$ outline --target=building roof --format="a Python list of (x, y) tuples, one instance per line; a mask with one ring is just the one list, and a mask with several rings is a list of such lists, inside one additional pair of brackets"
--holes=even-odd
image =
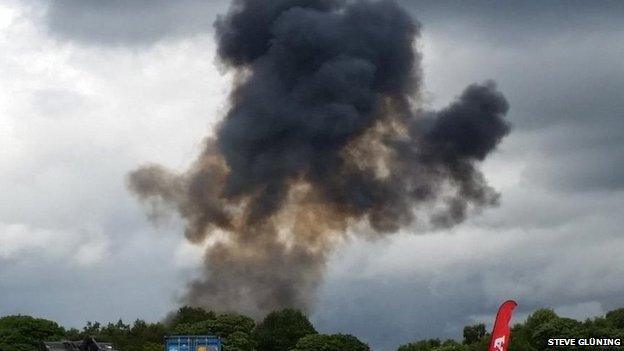
[(110, 343), (97, 342), (93, 337), (89, 337), (82, 341), (71, 341), (49, 342), (45, 341), (41, 343), (40, 351), (115, 351), (114, 346)]

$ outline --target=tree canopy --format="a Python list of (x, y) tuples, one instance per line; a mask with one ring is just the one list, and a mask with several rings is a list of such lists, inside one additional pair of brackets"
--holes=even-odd
[[(251, 317), (232, 313), (218, 313), (194, 307), (182, 307), (161, 322), (151, 323), (139, 319), (128, 324), (121, 320), (111, 323), (87, 322), (82, 329), (67, 329), (50, 320), (19, 315), (0, 318), (0, 351), (36, 351), (40, 341), (80, 340), (88, 336), (95, 337), (97, 341), (112, 342), (119, 351), (162, 351), (164, 336), (177, 334), (200, 335), (210, 334), (218, 336), (222, 339), (225, 351), (369, 351), (370, 347), (354, 336), (345, 334), (319, 334), (309, 320), (300, 310), (288, 309), (272, 312), (257, 324)], [(606, 315), (580, 321), (559, 316), (551, 309), (539, 309), (530, 314), (524, 323), (513, 325), (509, 351), (538, 351), (547, 350), (547, 338), (624, 338), (624, 307), (609, 311)], [(487, 351), (490, 337), (485, 325), (481, 323), (464, 327), (461, 340), (443, 340), (435, 339), (417, 340), (398, 347), (397, 351)], [(568, 346), (565, 350), (575, 350)]]
[[(547, 339), (552, 338), (624, 338), (624, 309), (617, 309), (609, 312), (603, 317), (597, 317), (583, 321), (579, 321), (572, 319), (558, 316), (552, 309), (538, 309), (528, 316), (525, 322), (514, 325), (511, 332), (510, 351), (537, 351), (548, 350)], [(441, 342), (436, 339), (424, 340), (412, 342), (399, 347), (398, 351), (487, 351), (490, 339), (490, 335), (482, 323), (463, 328), (463, 340), (461, 344), (451, 340)], [(566, 347), (566, 350), (574, 350), (574, 347)]]
[(352, 335), (340, 334), (329, 335), (319, 334), (311, 334), (299, 339), (293, 351), (369, 351), (370, 349), (368, 346)]
[(37, 347), (38, 343), (42, 340), (58, 341), (64, 338), (66, 333), (65, 329), (54, 322), (48, 320), (18, 315), (20, 316), (9, 316), (0, 318), (0, 350), (7, 351), (14, 351), (31, 350)]
[(283, 309), (285, 310), (276, 311), (268, 314), (265, 318), (256, 328), (254, 332), (254, 337), (257, 343), (258, 350), (265, 351), (288, 351), (295, 347), (298, 341), (304, 336), (317, 333), (312, 324), (302, 312), (294, 309)]

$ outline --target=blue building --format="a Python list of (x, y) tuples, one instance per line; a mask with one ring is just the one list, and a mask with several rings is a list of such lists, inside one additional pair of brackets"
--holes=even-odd
[(178, 336), (167, 336), (165, 339), (165, 351), (222, 351), (222, 344), (220, 338), (215, 336), (205, 335), (200, 336), (194, 335), (180, 335)]

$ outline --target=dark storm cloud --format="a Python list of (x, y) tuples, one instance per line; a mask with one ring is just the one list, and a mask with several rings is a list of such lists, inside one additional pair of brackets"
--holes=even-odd
[[(623, 260), (617, 253), (624, 241), (616, 232), (622, 221), (613, 217), (600, 222), (601, 231), (616, 235), (587, 235), (587, 231), (597, 229), (596, 223), (585, 219), (570, 221), (558, 229), (539, 229), (521, 232), (499, 228), (490, 231), (461, 225), (454, 235), (441, 236), (429, 235), (390, 243), (357, 243), (354, 248), (342, 251), (345, 268), (330, 273), (327, 285), (323, 288), (318, 311), (313, 316), (322, 331), (353, 333), (369, 342), (378, 350), (393, 350), (400, 344), (420, 338), (438, 337), (460, 339), (463, 326), (479, 322), (492, 323), (498, 304), (507, 299), (514, 298), (521, 304), (513, 321), (517, 322), (535, 309), (545, 307), (567, 310), (574, 317), (583, 319), (622, 306), (621, 290), (624, 285), (618, 277), (624, 277)], [(601, 199), (610, 205), (621, 209), (624, 204), (621, 200)], [(597, 304), (587, 315), (577, 309), (588, 303)], [(358, 257), (360, 252), (373, 253), (368, 258)], [(605, 257), (599, 261), (594, 258), (604, 252)], [(588, 204), (582, 210), (586, 211), (596, 205)], [(603, 272), (599, 278), (593, 275), (598, 271)], [(497, 209), (487, 213), (502, 211)]]
[[(63, 38), (93, 45), (148, 45), (165, 38), (179, 38), (212, 31), (212, 24), (216, 16), (227, 8), (229, 0), (182, 0), (176, 1), (154, 0), (111, 0), (107, 1), (87, 0), (39, 0), (48, 7), (46, 21), (51, 32)], [(607, 27), (616, 28), (618, 19), (624, 14), (624, 4), (619, 1), (597, 1), (499, 2), (482, 0), (466, 1), (447, 0), (443, 1), (422, 0), (418, 1), (400, 0), (399, 2), (408, 9), (426, 25), (444, 23), (451, 34), (460, 26), (467, 25), (473, 29), (487, 31), (488, 39), (500, 45), (510, 45), (513, 41), (529, 39), (534, 35), (562, 33), (580, 27), (593, 31), (603, 30)], [(263, 41), (261, 37), (267, 35), (260, 30), (254, 33), (253, 26), (248, 29), (254, 40), (256, 46)], [(330, 1), (320, 1), (321, 6), (326, 6)], [(277, 5), (281, 1), (272, 1)]]
[[(558, 139), (555, 145), (547, 144), (541, 147), (543, 157), (540, 163), (532, 165), (528, 168), (525, 174), (527, 181), (546, 186), (551, 189), (566, 193), (573, 192), (600, 191), (619, 191), (624, 190), (624, 139), (616, 132), (610, 133), (605, 131), (588, 139), (583, 130), (579, 128), (581, 130), (563, 131), (555, 135)], [(578, 141), (571, 146), (569, 141)], [(568, 147), (564, 152), (559, 150)]]
[(526, 146), (541, 160), (528, 165), (526, 173), (528, 181), (565, 192), (586, 191), (611, 191), (624, 189), (624, 139), (620, 133), (624, 128), (624, 67), (618, 58), (624, 53), (624, 32), (585, 33), (581, 30), (548, 44), (537, 59), (528, 59), (525, 68), (536, 67), (528, 70), (518, 69), (515, 73), (517, 82), (512, 84), (518, 87), (510, 98), (517, 108), (512, 118), (516, 127), (524, 129), (537, 142)]
[[(482, 39), (501, 46), (514, 46), (523, 41), (534, 39), (538, 40), (544, 36), (559, 34), (577, 30), (581, 28), (586, 31), (602, 31), (608, 28), (614, 29), (619, 27), (618, 22), (624, 14), (624, 3), (616, 0), (586, 1), (579, 0), (569, 1), (564, 0), (544, 1), (501, 1), (479, 0), (462, 1), (454, 0), (419, 0), (415, 1), (407, 0), (400, 0), (400, 3), (421, 19), (426, 26), (444, 26), (447, 33), (455, 35), (473, 37), (483, 37)], [(468, 27), (471, 31), (464, 31)]]
[(46, 17), (47, 26), (53, 34), (66, 39), (92, 45), (140, 45), (148, 45), (167, 38), (181, 38), (212, 31), (212, 24), (216, 16), (226, 5), (226, 1), (186, 0), (178, 0), (174, 1), (160, 0), (42, 0), (48, 7)]
[(479, 66), (486, 62), (492, 67), (486, 73), (498, 82), (513, 107), (509, 117), (517, 131), (525, 137), (524, 145), (519, 139), (516, 150), (529, 153), (535, 162), (528, 163), (525, 172), (527, 183), (562, 192), (624, 190), (624, 168), (621, 161), (624, 157), (624, 142), (619, 134), (624, 128), (624, 68), (620, 59), (624, 54), (624, 3), (617, 1), (585, 2), (581, 1), (513, 2), (467, 1), (404, 1), (405, 6), (422, 19), (425, 33), (440, 41), (449, 40), (444, 49), (445, 59), (457, 57), (453, 64), (459, 74), (474, 77), (486, 74)]

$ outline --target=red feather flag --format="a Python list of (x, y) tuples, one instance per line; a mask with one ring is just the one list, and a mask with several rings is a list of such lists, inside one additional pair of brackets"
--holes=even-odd
[(510, 337), (510, 328), (509, 323), (512, 317), (513, 310), (516, 308), (517, 304), (514, 300), (507, 300), (500, 307), (497, 314), (493, 329), (491, 343), (490, 341), (489, 351), (507, 351)]

